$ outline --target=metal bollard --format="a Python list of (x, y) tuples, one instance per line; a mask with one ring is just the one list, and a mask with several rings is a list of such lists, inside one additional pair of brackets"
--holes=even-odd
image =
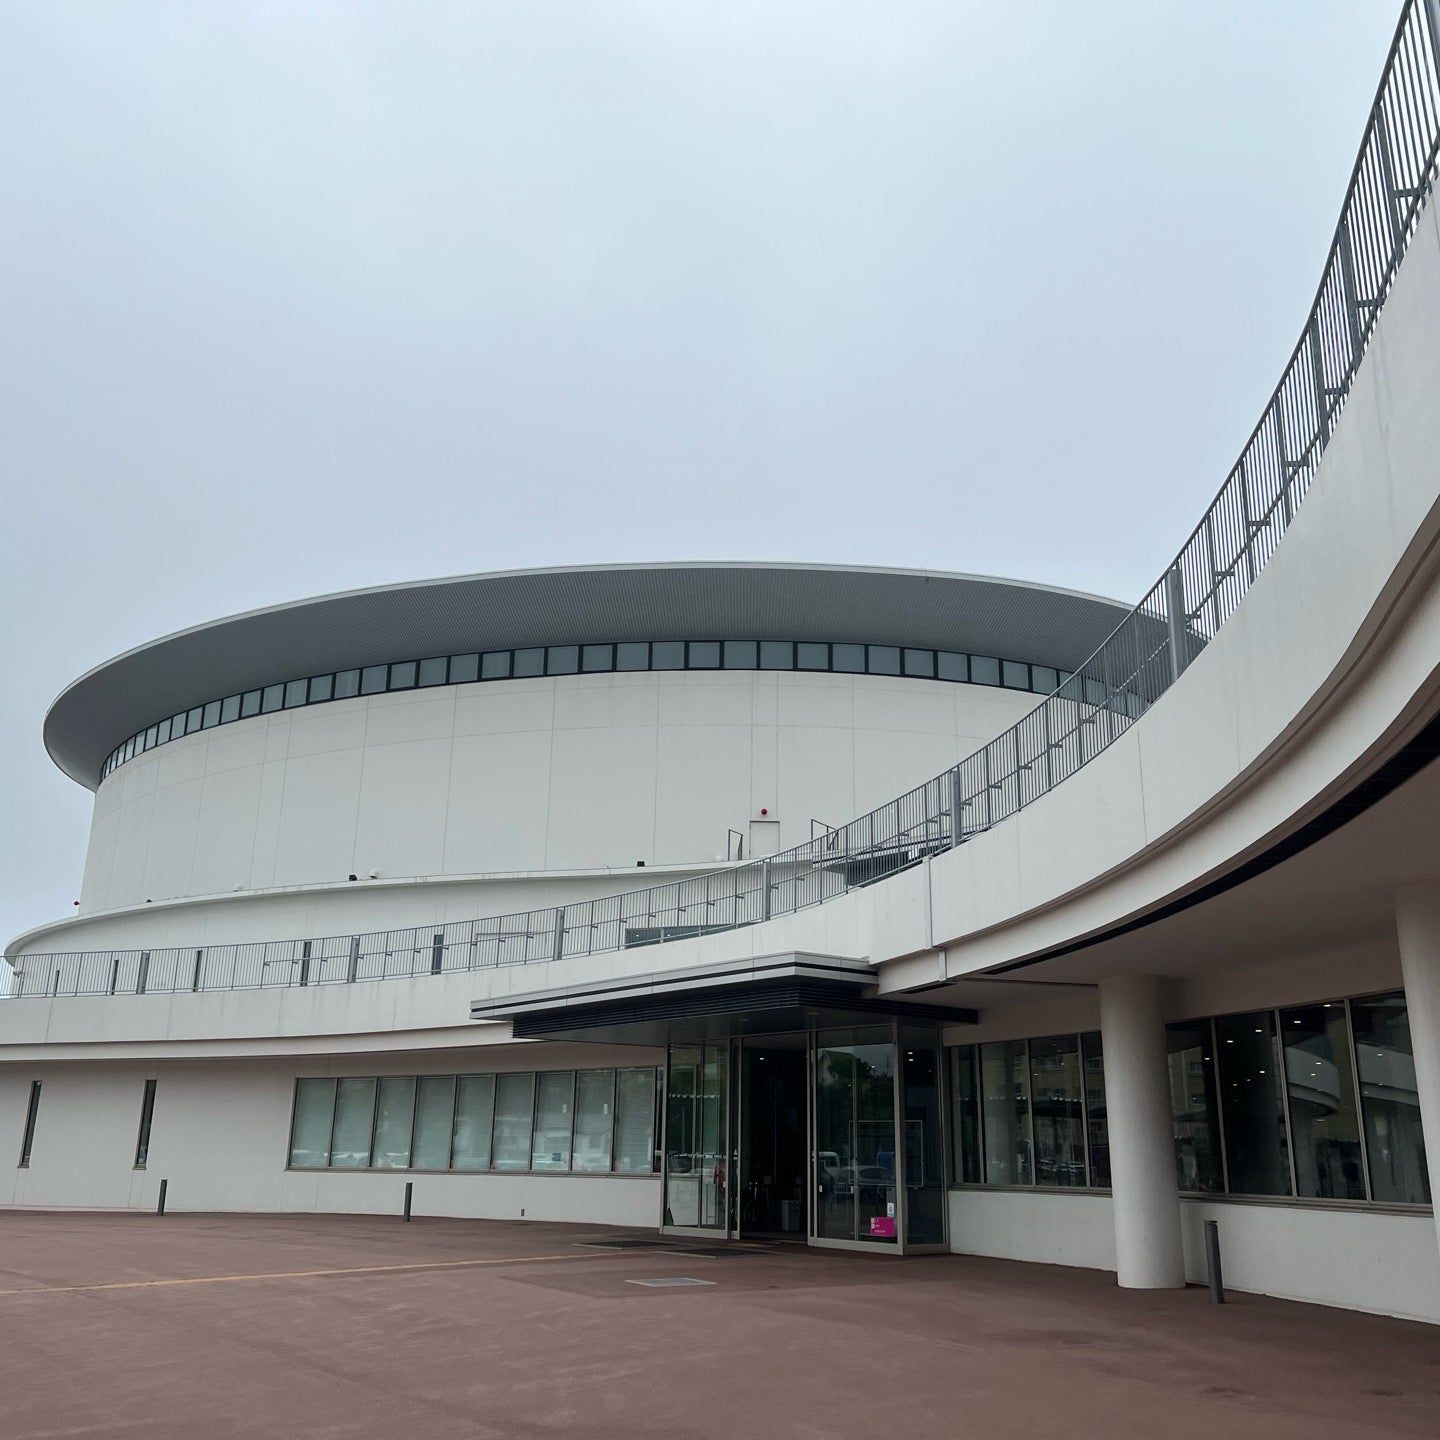
[(406, 1222), (411, 1221), (413, 1190), (413, 1181), (407, 1181), (405, 1185), (403, 1213), (403, 1217)]
[(1224, 1291), (1218, 1230), (1218, 1221), (1208, 1219), (1204, 1224), (1204, 1233), (1208, 1284), (1212, 1301), (1217, 1304), (1226, 1304)]
[(168, 1179), (162, 1178), (160, 1182), (156, 1213), (159, 1216), (164, 1216), (166, 1209), (166, 1203), (168, 1187)]

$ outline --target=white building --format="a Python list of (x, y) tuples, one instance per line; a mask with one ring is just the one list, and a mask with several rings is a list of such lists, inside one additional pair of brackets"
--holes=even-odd
[(0, 1168), (0, 1205), (153, 1207), (162, 1179), (175, 1209), (397, 1211), (408, 1182), (420, 1213), (586, 1220), (907, 1252), (928, 1247), (1113, 1269), (1124, 1286), (1171, 1286), (1202, 1277), (1201, 1221), (1216, 1219), (1231, 1286), (1440, 1321), (1440, 1251), (1431, 1199), (1440, 1172), (1440, 457), (1440, 219), (1432, 202), (1438, 102), (1432, 8), (1416, 0), (1397, 39), (1406, 86), (1422, 74), (1428, 106), (1395, 109), (1393, 56), (1312, 316), (1275, 395), (1211, 510), (1141, 606), (980, 577), (798, 566), (654, 566), (488, 575), (325, 597), (220, 621), (132, 650), (78, 680), (52, 706), (44, 737), (53, 759), (97, 796), (78, 910), (11, 942), (15, 995), (0, 1004)]

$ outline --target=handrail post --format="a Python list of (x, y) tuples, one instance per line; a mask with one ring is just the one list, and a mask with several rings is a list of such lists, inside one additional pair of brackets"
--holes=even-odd
[(202, 961), (204, 953), (203, 949), (196, 949), (195, 954), (191, 990), (198, 993), (201, 987)]
[(1280, 489), (1279, 496), (1283, 520), (1282, 533), (1287, 529), (1292, 517), (1292, 510), (1290, 494), (1291, 466), (1285, 429), (1285, 416), (1283, 400), (1283, 393), (1277, 393), (1273, 404), (1274, 424)]
[(1355, 264), (1354, 244), (1348, 220), (1342, 219), (1339, 249), (1343, 302), (1351, 351), (1347, 375), (1352, 375), (1360, 362), (1364, 327), (1364, 320), (1361, 311)]
[(358, 976), (358, 970), (361, 940), (359, 935), (351, 936), (347, 976), (347, 983), (355, 983)]
[(951, 838), (951, 849), (958, 847), (963, 837), (963, 791), (960, 766), (956, 765), (950, 772)]
[(991, 748), (994, 742), (990, 741), (982, 749), (983, 772), (981, 777), (984, 788), (985, 812), (985, 825), (987, 829), (994, 823), (994, 797), (992, 771)]
[(767, 857), (762, 863), (762, 881), (763, 887), (762, 910), (762, 918), (769, 921), (772, 911), (771, 886), (771, 860)]
[(1309, 346), (1311, 361), (1312, 381), (1317, 415), (1316, 446), (1311, 454), (1318, 458), (1318, 454), (1328, 443), (1330, 432), (1330, 420), (1324, 369), (1324, 360), (1318, 311), (1312, 316), (1309, 328)]
[(1051, 720), (1051, 700), (1048, 696), (1039, 707), (1042, 720), (1042, 735), (1045, 757), (1045, 773), (1046, 781), (1044, 793), (1048, 793), (1055, 786), (1053, 759), (1053, 734)]
[(563, 957), (565, 926), (565, 915), (566, 907), (562, 905), (555, 908), (552, 960), (560, 961)]
[(1178, 559), (1166, 574), (1166, 611), (1171, 677), (1172, 684), (1178, 680), (1185, 667), (1181, 648), (1185, 634), (1184, 613), (1184, 591), (1183, 576)]
[(1247, 589), (1255, 581), (1256, 569), (1253, 543), (1257, 532), (1249, 490), (1248, 452), (1242, 456), (1237, 469), (1244, 536), (1243, 552), (1247, 571)]

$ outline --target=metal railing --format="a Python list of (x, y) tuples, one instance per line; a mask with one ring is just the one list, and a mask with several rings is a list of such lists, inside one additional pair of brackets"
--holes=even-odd
[(1314, 303), (1277, 387), (1214, 502), (1154, 587), (1078, 671), (1014, 726), (952, 768), (881, 807), (786, 852), (661, 885), (517, 914), (358, 935), (217, 946), (22, 956), (13, 991), (18, 996), (173, 992), (355, 982), (577, 957), (750, 925), (808, 908), (884, 878), (984, 832), (1060, 784), (1114, 742), (1174, 683), (1230, 616), (1274, 552), (1307, 492), (1436, 175), (1440, 130), (1440, 0), (1407, 0), (1390, 50)]

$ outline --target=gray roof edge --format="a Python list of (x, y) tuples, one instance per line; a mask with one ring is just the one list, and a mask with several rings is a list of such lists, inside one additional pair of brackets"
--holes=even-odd
[[(527, 568), (427, 578), (325, 593), (247, 610), (184, 627), (125, 650), (91, 667), (70, 683), (50, 703), (43, 722), (44, 744), (55, 765), (86, 788), (95, 788), (104, 754), (135, 728), (183, 706), (155, 704), (156, 714), (145, 720), (119, 719), (100, 755), (76, 730), (84, 729), (83, 715), (102, 699), (91, 693), (102, 678), (114, 679), (166, 651), (204, 637), (219, 637), (229, 630), (239, 633), (266, 622), (283, 623), (286, 617), (337, 612), (390, 598), (423, 597), (485, 586), (501, 587), (519, 582), (622, 581), (626, 576), (661, 580), (689, 575), (780, 577), (785, 576), (884, 581), (1007, 592), (1039, 602), (1053, 601), (1057, 611), (1107, 614), (1106, 632), (1132, 609), (1128, 603), (1082, 591), (1025, 580), (914, 568), (829, 564), (814, 562), (669, 561)], [(878, 635), (817, 635), (813, 638), (878, 640)], [(546, 643), (602, 636), (557, 636)], [(218, 698), (218, 694), (192, 697), (187, 704)], [(352, 656), (343, 656), (336, 663), (355, 663)], [(1039, 658), (1016, 653), (1006, 658)], [(389, 659), (411, 659), (395, 653)], [(276, 674), (271, 680), (295, 677)]]

